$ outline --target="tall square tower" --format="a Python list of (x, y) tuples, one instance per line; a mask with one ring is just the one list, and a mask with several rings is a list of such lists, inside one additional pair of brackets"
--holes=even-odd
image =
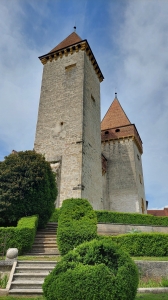
[(36, 152), (42, 153), (56, 170), (57, 174), (57, 182), (59, 193), (56, 206), (60, 207), (64, 199), (71, 198), (87, 198), (92, 205), (94, 209), (102, 209), (102, 188), (101, 155), (101, 140), (100, 117), (100, 83), (103, 79), (102, 73), (92, 52), (87, 40), (83, 40), (74, 32), (48, 53), (39, 58), (44, 65), (39, 108), (34, 148)]

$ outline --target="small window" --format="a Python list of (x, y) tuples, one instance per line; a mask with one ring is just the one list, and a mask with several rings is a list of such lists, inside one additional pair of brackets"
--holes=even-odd
[(139, 179), (141, 184), (142, 184), (142, 177), (140, 173), (139, 175)]
[(116, 129), (115, 132), (120, 132), (120, 129)]
[(70, 71), (72, 68), (76, 66), (76, 62), (75, 64), (72, 64), (65, 67), (66, 72), (67, 71)]
[(105, 131), (106, 136), (108, 133), (109, 135), (109, 131)]
[(60, 124), (62, 127), (64, 123), (62, 122), (60, 122)]
[(137, 157), (139, 161), (140, 159), (140, 157), (137, 153)]
[(143, 198), (141, 198), (141, 204), (142, 214), (146, 213), (145, 212), (145, 207)]
[(95, 99), (91, 93), (91, 98), (95, 103)]

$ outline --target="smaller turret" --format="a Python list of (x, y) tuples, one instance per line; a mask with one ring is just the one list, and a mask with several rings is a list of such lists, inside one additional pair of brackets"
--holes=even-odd
[(133, 212), (146, 213), (146, 206), (141, 158), (141, 155), (143, 151), (141, 139), (135, 125), (131, 123), (120, 104), (117, 98), (117, 93), (115, 93), (115, 98), (103, 119), (101, 123), (101, 131), (102, 153), (107, 160), (106, 174), (102, 175), (107, 177), (105, 181), (103, 178), (103, 198), (106, 209), (123, 212)]

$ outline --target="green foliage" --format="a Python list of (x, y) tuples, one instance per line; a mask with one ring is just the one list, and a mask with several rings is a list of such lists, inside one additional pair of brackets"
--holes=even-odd
[(0, 288), (5, 289), (8, 281), (8, 276), (6, 273), (4, 276), (0, 275)]
[(152, 215), (148, 215), (136, 213), (124, 213), (108, 211), (95, 211), (97, 216), (98, 223), (115, 223), (126, 224), (130, 224), (135, 225), (133, 224), (144, 225), (153, 225), (164, 226), (168, 226), (168, 218), (166, 217), (157, 217)]
[(39, 214), (39, 226), (44, 227), (48, 221), (51, 215), (54, 210), (54, 202), (56, 198), (57, 192), (55, 180), (55, 177), (51, 169), (50, 165), (41, 154), (38, 154), (34, 151), (27, 151), (23, 152), (19, 152), (15, 154), (11, 154), (5, 158), (5, 159), (0, 165), (0, 223), (10, 225), (13, 221), (17, 222), (21, 217), (34, 215), (35, 214)]
[(49, 222), (57, 222), (58, 223), (59, 214), (60, 212), (60, 208), (55, 208), (55, 209), (50, 218)]
[(17, 248), (19, 252), (19, 254), (21, 254), (30, 250), (31, 250), (34, 240), (38, 223), (38, 216), (32, 216), (30, 217), (24, 217), (19, 220), (18, 223), (17, 227), (0, 227), (0, 238), (1, 244), (2, 246), (4, 239), (5, 241), (5, 245), (3, 245), (3, 248), (5, 254), (7, 250), (9, 248)]
[(161, 281), (161, 286), (164, 287), (168, 287), (168, 278), (167, 277), (163, 277)]
[(168, 256), (168, 234), (160, 233), (141, 233), (135, 234), (137, 233), (133, 234), (125, 234), (111, 237), (111, 239), (117, 243), (120, 247), (120, 248), (128, 253), (132, 256), (158, 256), (162, 257), (164, 256)]
[(68, 199), (63, 201), (63, 205), (60, 209), (58, 224), (57, 237), (58, 248), (62, 255), (66, 254), (70, 250), (71, 250), (78, 245), (85, 241), (89, 241), (97, 237), (97, 221), (95, 213), (92, 207), (87, 200), (83, 199)]
[(63, 257), (52, 272), (46, 277), (43, 286), (44, 297), (45, 296), (47, 300), (60, 300), (58, 299), (71, 300), (77, 299), (84, 300), (131, 300), (135, 299), (138, 283), (138, 271), (136, 265), (128, 255), (119, 249), (119, 247), (112, 243), (110, 238), (103, 238), (100, 240), (91, 240), (93, 241), (83, 243)]

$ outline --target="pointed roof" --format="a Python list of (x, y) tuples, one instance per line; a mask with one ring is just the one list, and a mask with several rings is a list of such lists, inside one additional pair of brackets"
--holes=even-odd
[(105, 130), (107, 129), (114, 128), (127, 125), (130, 125), (131, 123), (128, 118), (120, 104), (120, 103), (117, 98), (115, 98), (108, 110), (103, 119), (101, 123), (101, 130)]
[(83, 40), (75, 33), (77, 32), (72, 32), (71, 34), (60, 43), (49, 52), (49, 53), (59, 50), (63, 48), (65, 48), (77, 43), (81, 42)]

